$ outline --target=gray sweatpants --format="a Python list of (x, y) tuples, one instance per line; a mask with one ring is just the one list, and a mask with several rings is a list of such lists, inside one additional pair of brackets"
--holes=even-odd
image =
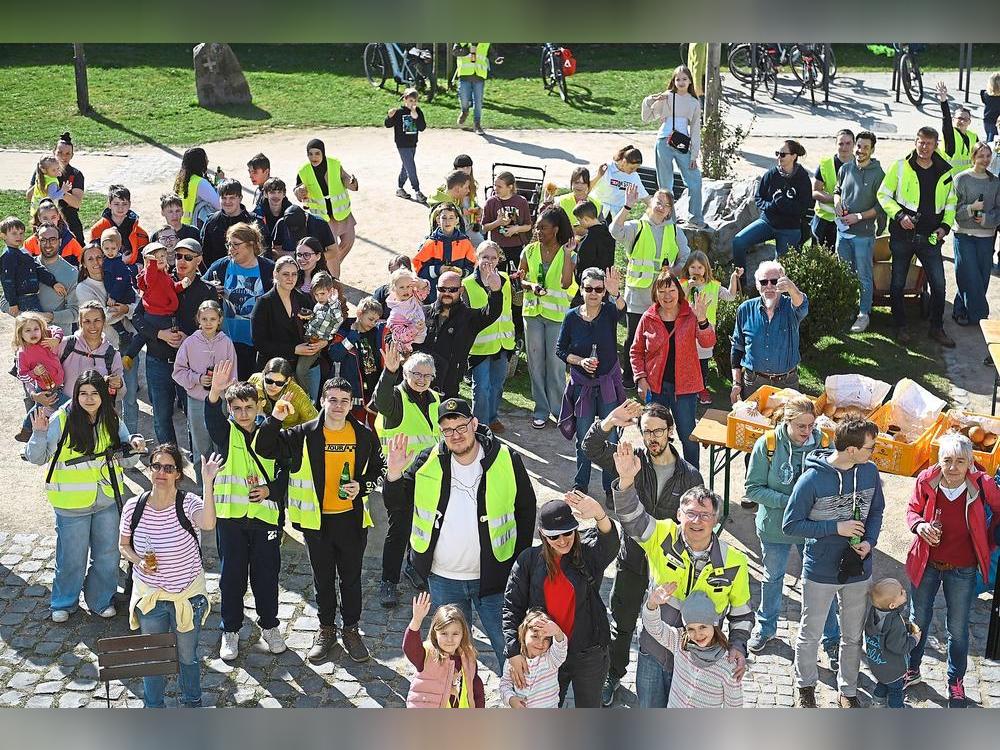
[(802, 610), (799, 634), (795, 646), (795, 669), (798, 687), (814, 687), (818, 680), (818, 669), (817, 665), (818, 647), (829, 611), (834, 598), (839, 599), (839, 617), (842, 635), (840, 644), (838, 685), (841, 694), (848, 697), (856, 696), (861, 656), (861, 642), (868, 604), (869, 579), (849, 584), (831, 584), (814, 582), (803, 578), (802, 585), (803, 591)]

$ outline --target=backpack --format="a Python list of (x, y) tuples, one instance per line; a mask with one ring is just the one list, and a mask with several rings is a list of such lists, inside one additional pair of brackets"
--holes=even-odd
[[(175, 510), (178, 522), (185, 531), (190, 534), (196, 545), (200, 559), (203, 559), (199, 538), (190, 520), (184, 512), (183, 505), (185, 494), (182, 490), (177, 490), (175, 498)], [(130, 533), (129, 542), (134, 552), (134, 533), (140, 521), (151, 492), (143, 492), (139, 497), (130, 520)]]
[[(76, 349), (76, 344), (78, 339), (76, 335), (70, 335), (64, 337), (63, 341), (65, 345), (63, 352), (60, 356), (60, 364), (64, 363), (67, 358), (72, 354), (78, 354), (82, 356), (93, 356), (88, 352), (84, 352)], [(103, 356), (108, 375), (111, 373), (115, 357), (117, 350), (109, 344)]]
[[(770, 462), (773, 458), (776, 448), (776, 429), (770, 429), (764, 432), (767, 459)], [(825, 433), (821, 433), (820, 444), (820, 448), (828, 448), (830, 444), (830, 437)]]

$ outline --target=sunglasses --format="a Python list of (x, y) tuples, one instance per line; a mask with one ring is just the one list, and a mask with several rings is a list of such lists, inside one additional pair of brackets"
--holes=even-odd
[(569, 537), (575, 534), (576, 530), (575, 529), (570, 531), (552, 535), (554, 534), (545, 533), (544, 535), (547, 539), (551, 540), (560, 539), (564, 538)]
[(438, 286), (436, 290), (440, 293), (457, 293), (462, 288), (459, 286), (448, 287), (444, 286)]
[(583, 288), (585, 293), (592, 294), (601, 294), (605, 292), (605, 287), (595, 287), (585, 286)]
[(191, 254), (177, 253), (175, 255), (176, 259), (183, 260), (187, 262), (191, 262), (195, 260), (201, 256)]
[(150, 463), (150, 469), (154, 472), (160, 472), (171, 475), (177, 472), (177, 466), (173, 464), (163, 464), (158, 462)]
[(757, 280), (758, 283), (763, 286), (772, 285), (776, 286), (778, 283), (778, 279), (770, 278), (762, 278)]
[(776, 151), (775, 154), (776, 157), (783, 158), (790, 155), (792, 154), (789, 152), (780, 151)]
[(276, 387), (283, 387), (287, 382), (287, 380), (279, 380), (265, 376), (264, 379), (264, 383), (271, 386)]

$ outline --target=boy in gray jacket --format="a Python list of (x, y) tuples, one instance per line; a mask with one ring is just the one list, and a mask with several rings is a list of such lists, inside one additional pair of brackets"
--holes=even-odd
[(904, 679), (907, 668), (907, 657), (921, 635), (918, 628), (905, 620), (902, 613), (907, 601), (906, 590), (899, 581), (893, 578), (883, 578), (873, 585), (870, 592), (871, 607), (866, 619), (864, 632), (866, 661), (877, 683), (872, 695), (876, 705), (885, 705), (889, 708), (903, 708)]

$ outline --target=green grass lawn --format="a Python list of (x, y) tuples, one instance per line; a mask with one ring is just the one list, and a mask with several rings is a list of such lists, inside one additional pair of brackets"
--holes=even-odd
[[(0, 218), (13, 215), (18, 217), (28, 225), (30, 217), (29, 206), (29, 201), (25, 199), (24, 192), (16, 190), (0, 190)], [(81, 221), (85, 229), (94, 224), (108, 203), (105, 195), (85, 192), (84, 198), (80, 213)]]
[[(76, 113), (71, 44), (20, 45), (0, 46), (0, 84), (9, 110), (20, 115), (0, 120), (0, 141), (4, 146), (50, 147), (59, 133), (69, 129), (81, 148), (90, 149), (122, 144), (153, 143), (185, 146), (252, 134), (274, 127), (378, 125), (397, 100), (392, 86), (387, 90), (373, 90), (363, 76), (362, 45), (234, 45), (253, 94), (253, 106), (208, 111), (197, 106), (190, 44), (86, 45), (91, 103), (95, 111), (85, 117)], [(505, 62), (486, 86), (486, 126), (498, 128), (578, 128), (621, 129), (640, 128), (640, 100), (648, 93), (661, 90), (673, 67), (680, 62), (678, 45), (574, 44), (579, 72), (569, 80), (570, 103), (544, 91), (539, 76), (540, 45), (504, 45)], [(891, 62), (868, 51), (864, 45), (835, 45), (840, 71), (888, 70)], [(421, 105), (431, 127), (455, 127), (456, 92), (441, 91), (433, 103)], [(933, 45), (920, 57), (925, 68), (957, 68), (957, 45)], [(976, 45), (975, 66), (981, 69), (1000, 69), (1000, 45)]]

